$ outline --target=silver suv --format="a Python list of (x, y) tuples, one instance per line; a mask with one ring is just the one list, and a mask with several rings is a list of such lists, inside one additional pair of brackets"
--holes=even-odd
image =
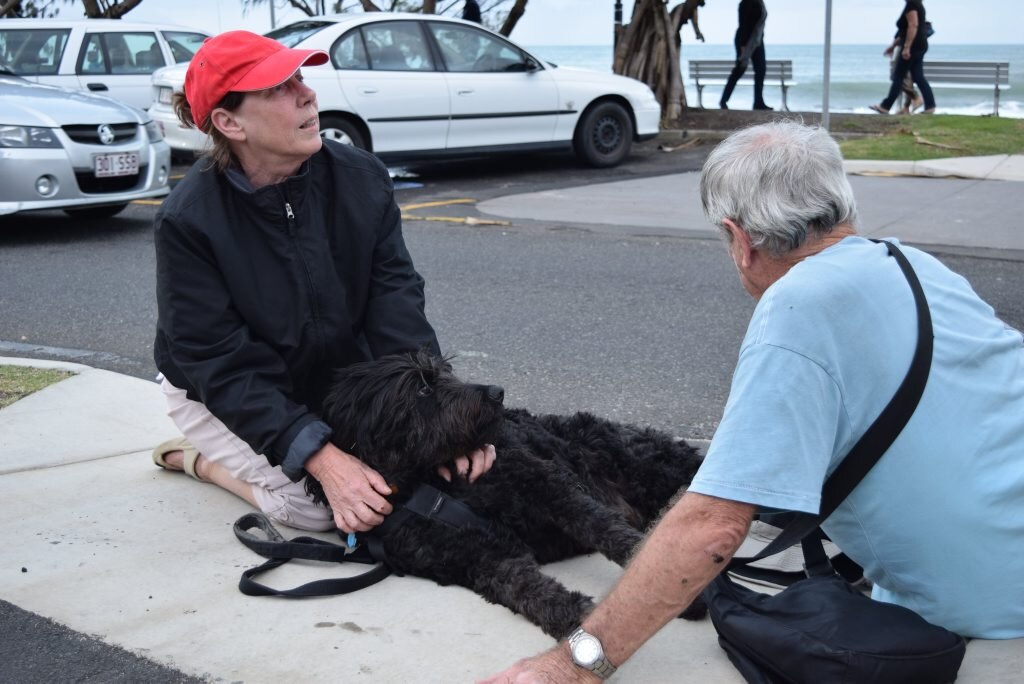
[(152, 101), (151, 76), (156, 69), (173, 64), (187, 62), (209, 34), (181, 26), (97, 19), (66, 21), (54, 19), (6, 19), (0, 22), (0, 65), (27, 79), (44, 84), (91, 91), (105, 95), (142, 109), (147, 109)]

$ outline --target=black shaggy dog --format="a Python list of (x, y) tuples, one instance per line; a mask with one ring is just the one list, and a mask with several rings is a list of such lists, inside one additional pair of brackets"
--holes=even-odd
[[(502, 387), (464, 383), (454, 376), (447, 361), (424, 353), (393, 356), (340, 370), (325, 403), (324, 418), (334, 429), (332, 441), (378, 471), (398, 492), (390, 497), (396, 511), (423, 482), (467, 504), (476, 514), (491, 522), (488, 530), (467, 526), (460, 528), (413, 514), (398, 526), (382, 525), (381, 541), (394, 571), (465, 587), (526, 617), (556, 639), (567, 636), (594, 604), (591, 597), (569, 589), (541, 572), (541, 564), (595, 551), (624, 566), (642, 538), (642, 534), (674, 496), (691, 481), (701, 461), (692, 446), (654, 430), (610, 422), (582, 412), (571, 416), (539, 415), (504, 408)], [(450, 484), (438, 475), (437, 468), (488, 443), (495, 445), (498, 457), (490, 471), (471, 485), (456, 477)], [(310, 493), (325, 503), (320, 484), (310, 479)], [(701, 617), (704, 607), (693, 605), (683, 617)]]

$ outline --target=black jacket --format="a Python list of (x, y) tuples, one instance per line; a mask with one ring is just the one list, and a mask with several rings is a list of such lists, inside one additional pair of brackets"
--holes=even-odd
[(735, 35), (734, 42), (737, 47), (745, 46), (754, 36), (756, 30), (765, 19), (767, 13), (763, 0), (741, 0), (738, 7), (738, 27)]
[(899, 41), (896, 47), (897, 54), (902, 50), (909, 27), (907, 13), (913, 10), (917, 11), (918, 28), (911, 46), (911, 55), (916, 56), (925, 53), (928, 48), (926, 20), (926, 11), (920, 0), (908, 0), (897, 21), (897, 34)]
[(402, 236), (400, 216), (387, 170), (372, 154), (326, 141), (322, 149), (285, 182), (253, 191), (239, 170), (217, 173), (206, 160), (195, 164), (162, 205), (155, 222), (158, 316), (154, 356), (159, 371), (192, 399), (201, 402), (233, 432), (295, 480), (304, 476), (303, 462), (326, 442), (330, 429), (316, 417), (333, 369), (387, 354), (426, 348), (440, 354), (435, 335), (424, 314), (423, 280), (415, 270)]

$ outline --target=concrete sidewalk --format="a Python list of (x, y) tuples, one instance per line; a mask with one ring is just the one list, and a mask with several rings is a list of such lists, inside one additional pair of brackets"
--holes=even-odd
[[(75, 374), (0, 411), (0, 522), (6, 535), (0, 599), (190, 675), (213, 681), (256, 682), (471, 682), (552, 645), (552, 641), (529, 622), (464, 590), (409, 577), (390, 577), (374, 586), (347, 596), (296, 601), (245, 597), (236, 588), (240, 573), (261, 560), (234, 539), (230, 526), (249, 507), (223, 490), (153, 467), (149, 449), (178, 432), (164, 413), (164, 402), (157, 384), (75, 364), (0, 357), (0, 364), (66, 368)], [(1017, 219), (1024, 214), (1024, 194), (1015, 183), (957, 179), (879, 178), (853, 177), (868, 234), (892, 234), (915, 243), (1024, 251), (1024, 230)], [(708, 233), (698, 207), (694, 213), (695, 173), (490, 200), (477, 207), (483, 212), (519, 219), (633, 226), (636, 230)], [(676, 620), (649, 642), (615, 677), (622, 682), (743, 682), (718, 645), (711, 623)], [(1024, 641), (971, 641), (959, 681), (971, 684), (1019, 681), (1024, 659)], [(590, 556), (548, 566), (550, 573), (573, 588), (599, 596), (609, 591), (622, 570), (599, 556)], [(366, 570), (294, 562), (266, 577), (266, 583), (279, 587)], [(985, 178), (1022, 172), (1021, 157), (985, 164)], [(982, 165), (973, 161), (951, 166), (958, 176)], [(300, 534), (282, 527), (286, 537)]]
[[(1024, 211), (1024, 155), (1001, 155), (922, 162), (845, 162), (860, 210), (858, 230), (869, 237), (896, 237), (909, 243), (926, 247), (944, 246), (1024, 251), (1024, 225), (1017, 219)], [(507, 196), (481, 202), (476, 208), (483, 213), (507, 219), (534, 220), (584, 225), (599, 231), (604, 226), (644, 233), (702, 236), (717, 235), (717, 229), (709, 225), (703, 215), (699, 195), (699, 171)]]

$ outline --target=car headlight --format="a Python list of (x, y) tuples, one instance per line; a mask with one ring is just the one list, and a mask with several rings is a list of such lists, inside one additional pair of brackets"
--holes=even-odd
[(7, 125), (0, 125), (0, 147), (9, 148), (61, 148), (62, 144), (51, 129), (39, 127), (30, 127)]
[(150, 121), (145, 124), (145, 129), (148, 137), (151, 142), (156, 142), (162, 140), (164, 137), (162, 128), (154, 121)]
[(172, 87), (163, 86), (157, 87), (157, 100), (160, 104), (167, 105), (171, 105), (172, 101), (173, 91)]

